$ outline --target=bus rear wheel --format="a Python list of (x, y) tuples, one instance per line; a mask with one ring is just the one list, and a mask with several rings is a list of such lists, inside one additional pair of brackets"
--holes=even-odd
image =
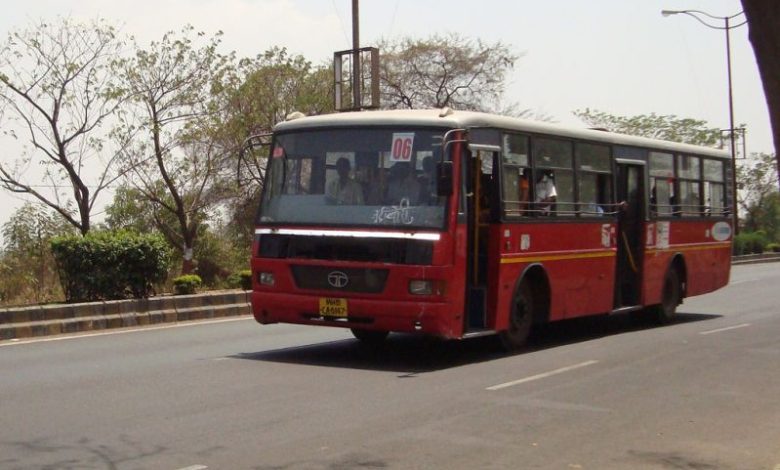
[(662, 300), (661, 304), (655, 305), (649, 308), (649, 312), (653, 320), (660, 324), (668, 324), (675, 318), (677, 306), (681, 303), (682, 297), (682, 289), (679, 274), (675, 268), (670, 268), (667, 272), (664, 281), (662, 295)]
[(514, 351), (519, 349), (525, 345), (529, 336), (533, 320), (533, 296), (532, 291), (528, 283), (523, 282), (515, 295), (510, 312), (509, 319), (509, 324), (507, 329), (499, 333), (499, 338), (502, 348), (507, 351)]
[(355, 338), (359, 340), (362, 343), (370, 345), (379, 345), (383, 343), (388, 336), (389, 332), (385, 331), (380, 331), (352, 328), (351, 331)]

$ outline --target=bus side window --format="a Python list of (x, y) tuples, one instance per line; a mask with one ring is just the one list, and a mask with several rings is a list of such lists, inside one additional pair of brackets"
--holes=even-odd
[(532, 139), (532, 157), (534, 161), (535, 173), (533, 210), (539, 215), (576, 215), (574, 192), (573, 142), (567, 140), (541, 137)]
[(650, 197), (651, 207), (651, 214), (662, 217), (667, 217), (676, 213), (676, 199), (674, 191), (674, 172), (673, 155), (668, 153), (654, 152), (650, 152), (649, 157), (649, 166), (651, 193)]
[(704, 195), (706, 208), (704, 212), (708, 215), (715, 215), (720, 216), (725, 215), (725, 196), (724, 173), (724, 167), (723, 162), (714, 160), (705, 159), (703, 162)]
[(612, 210), (611, 150), (609, 146), (601, 144), (578, 142), (575, 146), (575, 153), (577, 161), (579, 188), (577, 209), (580, 215), (587, 217), (599, 217)]
[(579, 181), (579, 207), (581, 215), (589, 217), (602, 216), (605, 212), (604, 208), (610, 199), (609, 180), (604, 174), (592, 173), (581, 173)]
[(703, 207), (701, 193), (701, 161), (699, 157), (684, 155), (679, 155), (677, 161), (677, 172), (679, 188), (680, 203), (683, 216), (701, 216)]
[(725, 208), (724, 203), (724, 184), (705, 181), (704, 184), (704, 194), (706, 206), (705, 211), (705, 215), (715, 215), (720, 216), (724, 215)]
[(501, 197), (503, 204), (504, 217), (510, 218), (528, 215), (529, 204), (531, 195), (531, 171), (529, 165), (529, 137), (516, 134), (503, 134), (502, 139), (502, 167), (501, 171), (502, 177), (502, 192)]
[(503, 192), (502, 196), (504, 205), (504, 212), (506, 217), (512, 217), (525, 215), (530, 199), (530, 169), (518, 167), (512, 167), (508, 166), (504, 168), (502, 186)]

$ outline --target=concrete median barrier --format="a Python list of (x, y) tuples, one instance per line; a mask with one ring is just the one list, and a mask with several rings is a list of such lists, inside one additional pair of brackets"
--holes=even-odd
[(109, 329), (246, 315), (251, 314), (250, 301), (250, 291), (232, 290), (180, 296), (167, 295), (145, 299), (133, 299), (83, 303), (43, 305), (0, 309), (0, 341), (7, 340)]

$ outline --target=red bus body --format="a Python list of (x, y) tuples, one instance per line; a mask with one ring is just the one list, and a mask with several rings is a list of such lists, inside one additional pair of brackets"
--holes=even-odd
[[(710, 292), (726, 285), (729, 281), (731, 246), (728, 155), (720, 151), (592, 131), (571, 129), (475, 113), (442, 113), (435, 111), (363, 112), (302, 119), (279, 125), (275, 132), (281, 134), (312, 129), (390, 127), (394, 129), (432, 127), (451, 132), (443, 148), (452, 169), (452, 190), (443, 207), (444, 221), (440, 228), (406, 230), (398, 227), (265, 222), (261, 208), (251, 260), (253, 279), (252, 306), (255, 319), (261, 324), (288, 323), (341, 327), (370, 331), (423, 333), (448, 338), (506, 331), (520, 283), (530, 283), (534, 293), (534, 322), (554, 321), (592, 315), (642, 309), (664, 303), (664, 284), (671, 269), (679, 279), (681, 298)], [(502, 167), (491, 170), (497, 194), (507, 187), (506, 140), (486, 146), (474, 129), (487, 129), (499, 136), (514, 132), (530, 142), (548, 137), (571, 143), (575, 156), (580, 143), (610, 147), (610, 168), (601, 179), (608, 200), (602, 205), (619, 208), (620, 165), (633, 168), (625, 180), (635, 179), (633, 197), (642, 207), (629, 230), (619, 210), (584, 216), (580, 199), (571, 202), (572, 212), (551, 217), (507, 215), (505, 196), (498, 197), (502, 208), (488, 223), (480, 222), (470, 198), (475, 191), (468, 186), (473, 177), (466, 168), (479, 151)], [(710, 168), (722, 161), (723, 179), (716, 174), (711, 185), (703, 170), (684, 187), (688, 192), (693, 187), (702, 207), (687, 216), (673, 211), (661, 216), (652, 212), (650, 184), (663, 183), (649, 156), (653, 151), (673, 155), (673, 165), (685, 156), (696, 156), (700, 167)], [(431, 245), (426, 264), (394, 263), (382, 260), (340, 258), (339, 252), (357, 248), (368, 241), (391, 244), (420, 243)], [(386, 276), (380, 292), (345, 292), (308, 277), (333, 275)], [(333, 241), (327, 256), (296, 256), (281, 248), (267, 256), (260, 247), (263, 237), (272, 237), (285, 247), (299, 239)], [(344, 318), (322, 315), (323, 298), (345, 300), (348, 313)], [(573, 157), (575, 169), (557, 174), (561, 180), (569, 174), (583, 187), (586, 170), (579, 171), (580, 157)], [(723, 198), (719, 214), (703, 206), (704, 187), (711, 188), (709, 198)], [(410, 292), (412, 281), (423, 281), (432, 291), (422, 294)], [(528, 172), (540, 172), (542, 153), (528, 152), (537, 164), (528, 164)], [(668, 190), (680, 195), (683, 183), (668, 177)], [(301, 285), (302, 272), (321, 288)], [(641, 157), (620, 159), (625, 147)], [(478, 322), (472, 322), (474, 305), (479, 305)], [(631, 274), (628, 285), (621, 280), (625, 273)]]

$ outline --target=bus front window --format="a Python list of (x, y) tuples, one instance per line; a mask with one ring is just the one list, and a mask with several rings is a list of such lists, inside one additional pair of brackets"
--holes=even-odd
[(411, 229), (443, 227), (446, 198), (437, 196), (435, 172), (436, 162), (441, 159), (441, 141), (444, 131), (412, 129), (329, 129), (285, 133), (276, 136), (267, 169), (266, 183), (259, 213), (259, 224), (329, 225), (344, 226), (392, 226)]

